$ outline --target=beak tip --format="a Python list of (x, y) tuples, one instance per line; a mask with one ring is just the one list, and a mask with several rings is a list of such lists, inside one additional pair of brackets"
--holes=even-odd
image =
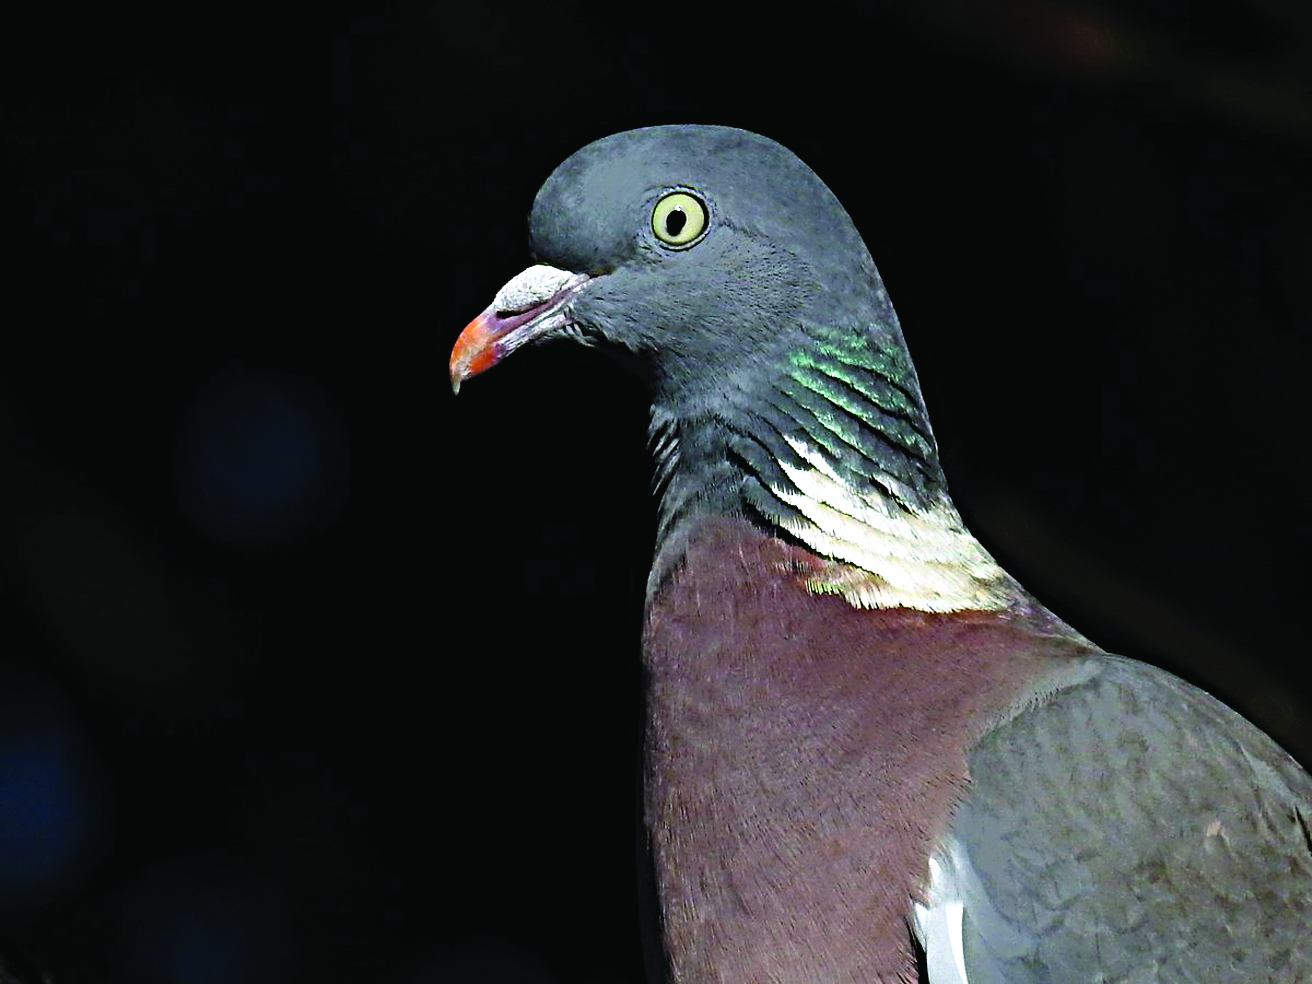
[(471, 322), (462, 332), (454, 345), (449, 361), (449, 376), (453, 393), (458, 395), (462, 383), (496, 364), (500, 359), (494, 332), (490, 330), (491, 312), (486, 311)]

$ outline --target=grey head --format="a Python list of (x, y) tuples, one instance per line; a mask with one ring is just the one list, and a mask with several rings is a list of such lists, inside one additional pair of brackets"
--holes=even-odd
[[(777, 142), (742, 130), (710, 126), (666, 126), (624, 132), (587, 145), (560, 165), (537, 194), (530, 220), (530, 247), (537, 261), (602, 279), (573, 304), (574, 321), (585, 333), (633, 355), (659, 393), (693, 395), (715, 376), (784, 350), (797, 327), (807, 323), (830, 324), (836, 319), (886, 328), (885, 344), (902, 345), (901, 335), (869, 252), (841, 204), (813, 171)], [(660, 200), (685, 191), (706, 208), (705, 228), (688, 243), (668, 243), (670, 229), (658, 229), (652, 219)], [(698, 217), (674, 212), (675, 221), (696, 222)]]

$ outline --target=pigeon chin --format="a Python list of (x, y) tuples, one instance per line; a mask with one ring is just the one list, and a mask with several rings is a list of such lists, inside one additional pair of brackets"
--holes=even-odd
[(458, 393), (463, 382), (493, 367), (517, 348), (568, 326), (571, 322), (566, 306), (591, 278), (584, 274), (577, 274), (544, 265), (529, 268), (503, 286), (490, 306), (465, 327), (454, 345), (449, 363), (449, 372), (453, 393)]

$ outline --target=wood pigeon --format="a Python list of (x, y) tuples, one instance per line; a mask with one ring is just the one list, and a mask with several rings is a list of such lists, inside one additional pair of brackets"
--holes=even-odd
[(561, 164), (537, 194), (529, 224), (534, 264), (510, 281), (457, 339), (449, 367), (454, 389), (524, 345), (560, 338), (604, 348), (641, 377), (649, 391), (659, 525), (646, 601), (643, 652), (649, 689), (645, 792), (669, 975), (674, 982), (927, 982), (1312, 981), (1312, 778), (1266, 735), (1209, 695), (1155, 667), (1107, 654), (1045, 609), (1002, 569), (965, 528), (950, 499), (918, 382), (895, 312), (863, 240), (834, 195), (808, 167), (777, 143), (738, 128), (665, 125), (594, 141)]

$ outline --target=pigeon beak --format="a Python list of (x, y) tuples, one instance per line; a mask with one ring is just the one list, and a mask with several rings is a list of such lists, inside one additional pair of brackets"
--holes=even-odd
[(464, 381), (491, 368), (520, 346), (571, 323), (566, 305), (590, 278), (546, 265), (536, 265), (525, 270), (502, 287), (490, 306), (466, 326), (455, 343), (449, 362), (449, 372), (453, 392), (457, 394)]

